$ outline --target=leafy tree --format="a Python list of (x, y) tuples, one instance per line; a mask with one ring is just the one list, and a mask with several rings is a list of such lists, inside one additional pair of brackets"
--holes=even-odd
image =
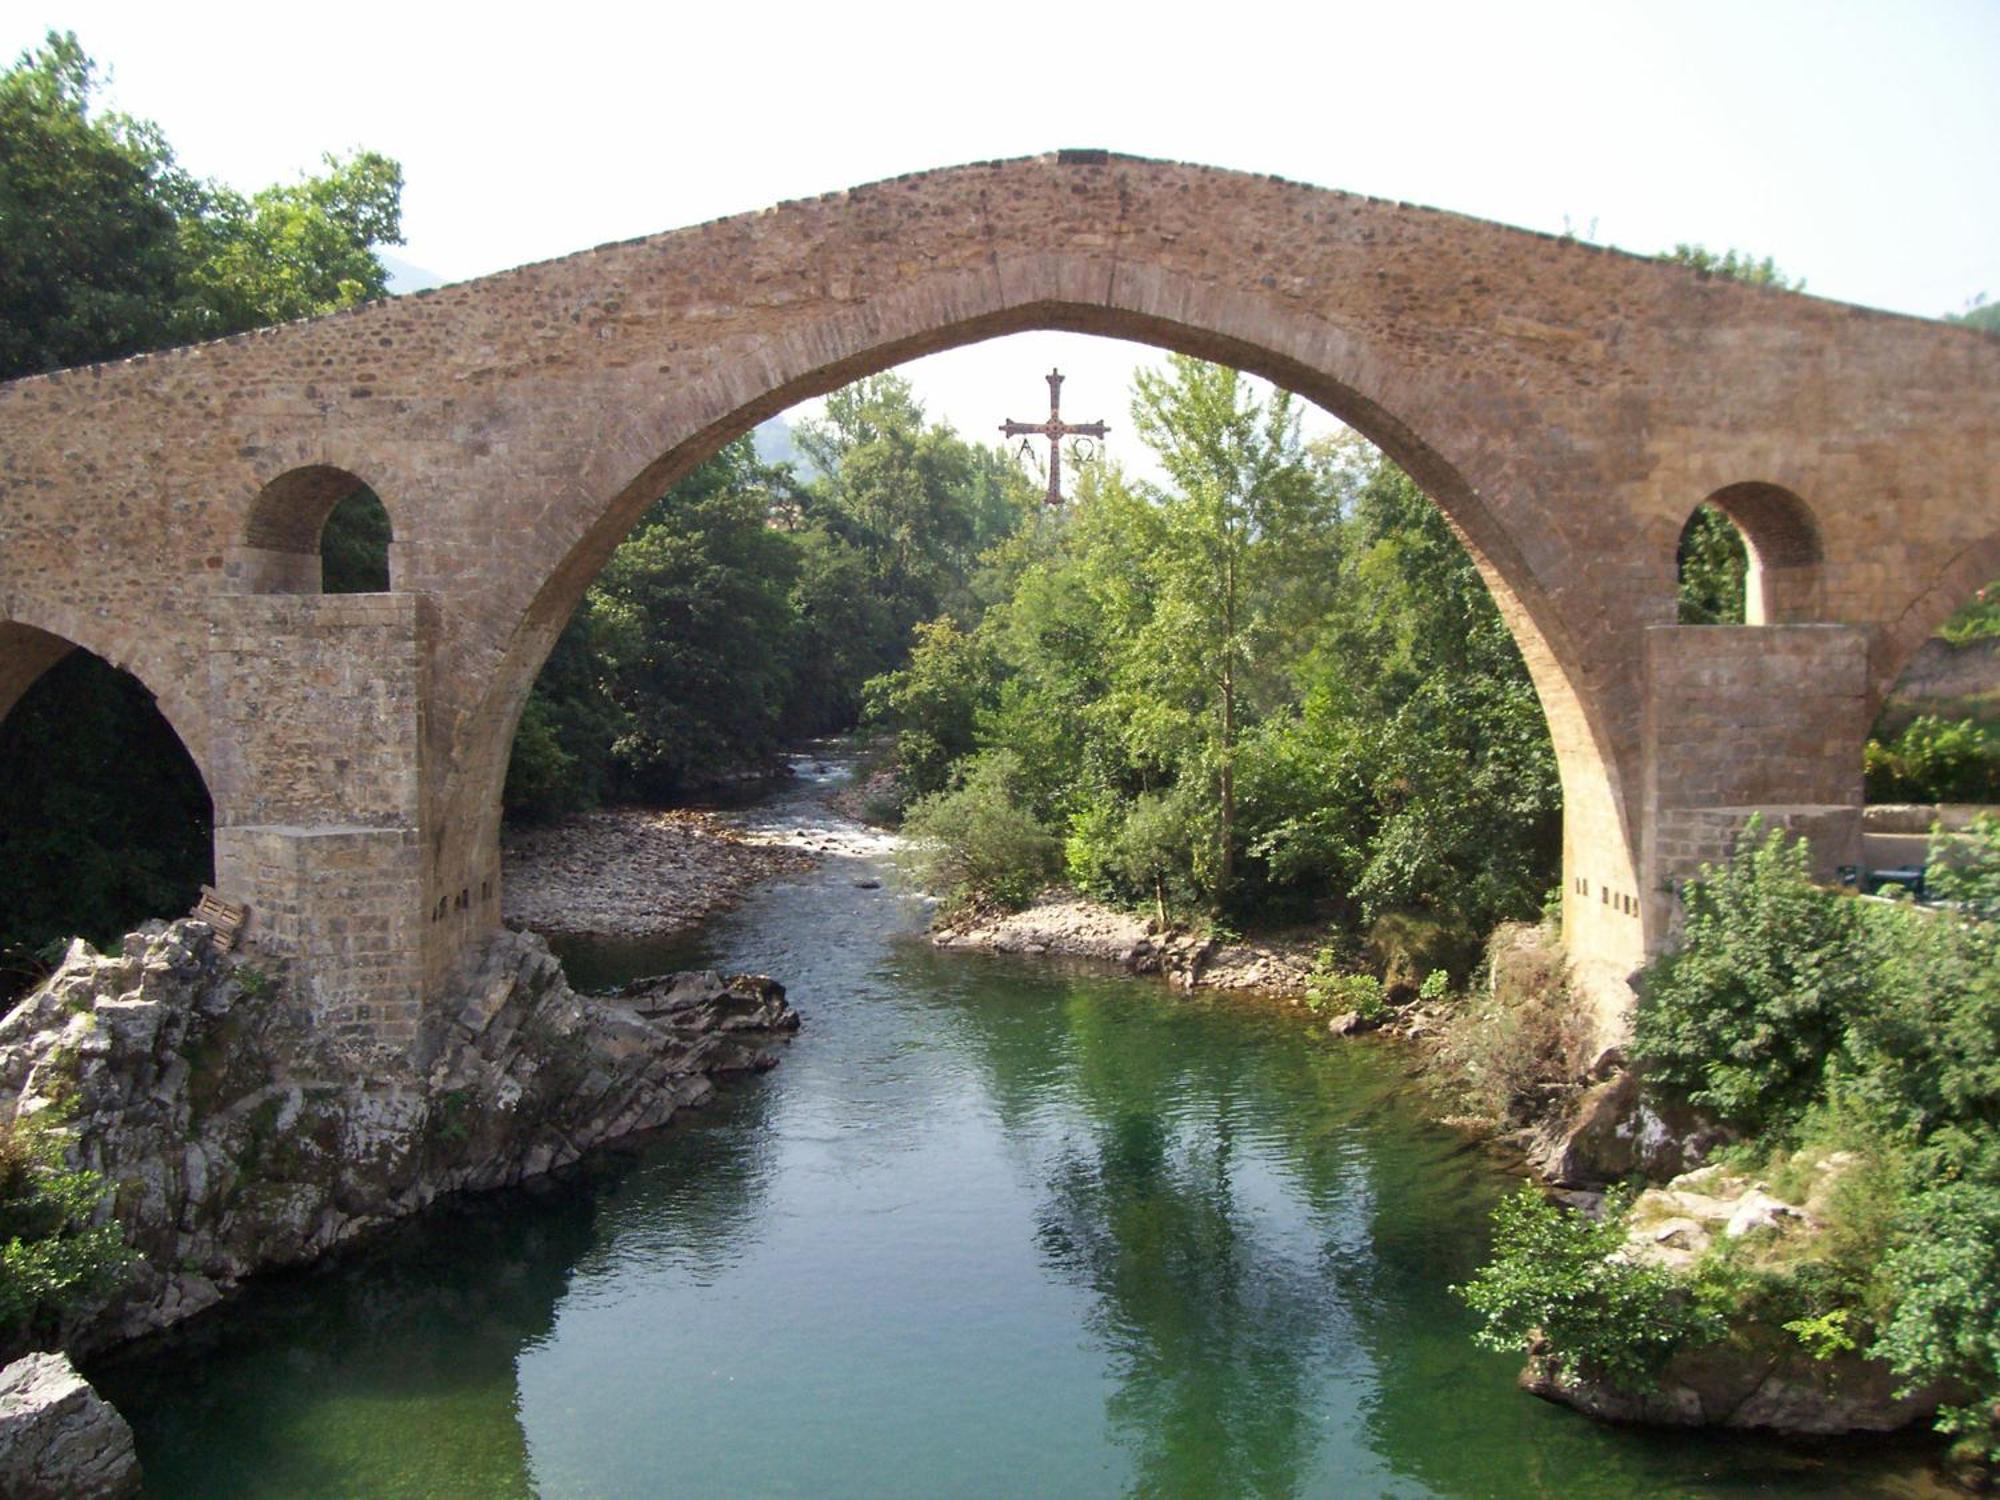
[(180, 326), (188, 266), (180, 238), (178, 203), (188, 190), (156, 128), (123, 116), (91, 116), (95, 68), (72, 34), (50, 33), (42, 49), (24, 54), (0, 79), (0, 379), (114, 358), (174, 342)]
[(135, 1258), (116, 1222), (94, 1222), (109, 1187), (100, 1173), (65, 1166), (60, 1135), (36, 1123), (0, 1123), (0, 1349), (54, 1339), (65, 1316), (117, 1288)]
[(1868, 800), (1879, 802), (1988, 802), (2000, 799), (2000, 740), (1971, 720), (1946, 721), (1924, 713), (1910, 722), (1899, 736), (1887, 744), (1871, 737), (1865, 749), (1865, 781)]
[(1520, 1351), (1539, 1336), (1559, 1362), (1586, 1376), (1629, 1386), (1648, 1384), (1665, 1361), (1685, 1343), (1711, 1340), (1721, 1331), (1713, 1315), (1690, 1298), (1673, 1275), (1661, 1267), (1621, 1257), (1626, 1229), (1615, 1212), (1598, 1221), (1559, 1209), (1528, 1186), (1501, 1202), (1494, 1215), (1494, 1256), (1468, 1283), (1454, 1289), (1486, 1322), (1475, 1338), (1481, 1345), (1505, 1352)]

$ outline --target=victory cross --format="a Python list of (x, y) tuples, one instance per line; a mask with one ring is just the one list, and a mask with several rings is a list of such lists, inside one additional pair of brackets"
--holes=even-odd
[(1046, 422), (1039, 424), (1020, 423), (1008, 418), (1000, 429), (1008, 438), (1023, 437), (1022, 451), (1028, 450), (1027, 438), (1038, 434), (1047, 437), (1051, 443), (1046, 502), (1053, 507), (1063, 503), (1061, 488), (1061, 442), (1067, 435), (1103, 439), (1109, 427), (1102, 421), (1071, 425), (1064, 422), (1060, 415), (1060, 389), (1065, 377), (1053, 368), (1046, 378), (1050, 390), (1051, 412)]

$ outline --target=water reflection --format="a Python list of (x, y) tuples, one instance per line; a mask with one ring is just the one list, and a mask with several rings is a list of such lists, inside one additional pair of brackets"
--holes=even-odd
[[(131, 1350), (89, 1371), (93, 1380), (138, 1428), (149, 1496), (533, 1496), (526, 1443), (515, 1404), (515, 1361), (521, 1349), (548, 1334), (572, 1267), (594, 1240), (593, 1185), (580, 1179), (551, 1187), (457, 1204), (387, 1233), (316, 1271), (255, 1284), (229, 1312)], [(383, 1413), (393, 1413), (395, 1440), (385, 1441)]]
[(1169, 1496), (1901, 1493), (1880, 1462), (1848, 1455), (1821, 1469), (1781, 1449), (1619, 1433), (1519, 1396), (1511, 1360), (1472, 1348), (1465, 1311), (1444, 1290), (1478, 1263), (1485, 1209), (1506, 1183), (1486, 1158), (1426, 1122), (1393, 1050), (1327, 1042), (1291, 1011), (931, 949), (914, 937), (924, 913), (863, 881), (880, 868), (850, 853), (815, 876), (775, 886), (711, 929), (688, 959), (782, 975), (807, 1022), (781, 1066), (592, 1180), (461, 1205), (318, 1274), (270, 1285), (190, 1334), (102, 1370), (107, 1393), (130, 1408), (154, 1495), (801, 1496)]

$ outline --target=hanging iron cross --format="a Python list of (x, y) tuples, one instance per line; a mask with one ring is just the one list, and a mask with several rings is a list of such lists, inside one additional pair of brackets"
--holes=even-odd
[(1046, 436), (1051, 443), (1046, 502), (1053, 506), (1063, 503), (1061, 488), (1061, 441), (1069, 435), (1102, 440), (1108, 432), (1108, 425), (1102, 422), (1067, 424), (1060, 417), (1060, 388), (1065, 378), (1055, 369), (1046, 376), (1050, 391), (1051, 409), (1047, 422), (1040, 424), (1019, 423), (1008, 418), (1000, 429), (1008, 438), (1023, 437), (1022, 450), (1028, 449), (1027, 438), (1037, 435)]

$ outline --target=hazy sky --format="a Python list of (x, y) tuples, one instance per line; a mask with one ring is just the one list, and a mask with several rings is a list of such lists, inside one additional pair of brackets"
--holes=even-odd
[[(1240, 3), (1178, 10), (1156, 4), (603, 5), (350, 7), (27, 1), (0, 22), (0, 44), (17, 53), (51, 27), (72, 30), (110, 75), (114, 106), (159, 122), (187, 168), (249, 190), (315, 166), (321, 152), (367, 145), (404, 163), (405, 259), (451, 280), (919, 169), (1081, 145), (1236, 168), (1445, 208), (1652, 253), (1683, 239), (1768, 253), (1816, 294), (1929, 316), (1960, 308), (1982, 290), (2000, 299), (2000, 0), (1677, 3)], [(1129, 346), (1027, 334), (910, 366), (932, 410), (974, 437), (1045, 409), (1040, 373), (1060, 359), (1069, 414), (1124, 426)]]

